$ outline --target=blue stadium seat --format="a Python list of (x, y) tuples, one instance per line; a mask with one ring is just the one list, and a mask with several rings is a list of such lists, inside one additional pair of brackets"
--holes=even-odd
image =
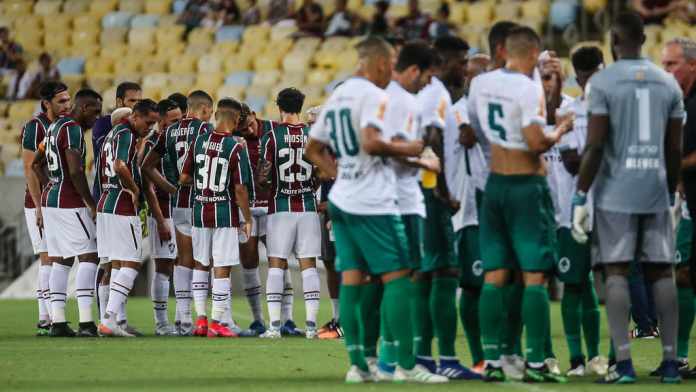
[(263, 112), (265, 105), (266, 105), (267, 97), (249, 96), (247, 97), (246, 98), (246, 102), (252, 111), (259, 113)]
[(130, 21), (133, 16), (133, 14), (126, 12), (112, 12), (105, 15), (102, 19), (102, 27), (105, 29), (119, 27), (126, 28), (130, 27)]
[(178, 14), (182, 12), (185, 8), (188, 1), (186, 0), (175, 0), (172, 5), (172, 10), (174, 14)]
[(145, 28), (156, 27), (159, 22), (159, 15), (147, 14), (141, 14), (133, 17), (130, 22), (131, 28)]
[(57, 67), (61, 75), (78, 74), (83, 74), (84, 70), (85, 60), (83, 57), (68, 57), (62, 59), (57, 63)]
[(251, 84), (254, 74), (253, 72), (245, 71), (240, 71), (232, 73), (226, 77), (225, 82), (226, 85), (233, 85), (245, 87), (249, 86)]
[(244, 27), (240, 25), (232, 25), (228, 26), (224, 26), (218, 29), (215, 35), (215, 42), (228, 41), (238, 41), (241, 39), (244, 29)]

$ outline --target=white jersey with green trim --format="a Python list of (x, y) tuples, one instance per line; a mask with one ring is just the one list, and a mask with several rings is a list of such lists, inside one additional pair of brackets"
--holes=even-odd
[(331, 146), (337, 160), (338, 170), (336, 180), (329, 194), (329, 200), (340, 209), (351, 214), (366, 215), (375, 215), (398, 214), (396, 176), (393, 168), (386, 158), (367, 154), (362, 147), (362, 129), (372, 127), (380, 131), (385, 141), (390, 139), (391, 135), (385, 133), (384, 120), (388, 99), (386, 92), (364, 78), (352, 77), (336, 88), (324, 105), (320, 114), (310, 132), (310, 137)]
[[(385, 134), (409, 141), (417, 140), (420, 136), (420, 125), (421, 119), (418, 102), (416, 96), (406, 90), (397, 81), (391, 81), (386, 90), (389, 100), (384, 118)], [(397, 179), (398, 205), (401, 215), (418, 215), (425, 218), (426, 214), (423, 194), (419, 184), (420, 172), (418, 168), (406, 165), (392, 158), (391, 162), (394, 168)]]
[(521, 73), (502, 68), (497, 70), (482, 74), (472, 80), (469, 97), (469, 113), (472, 124), (476, 124), (484, 134), (488, 142), (509, 149), (528, 151), (528, 146), (522, 133), (522, 129), (532, 124), (545, 125), (545, 104), (543, 90), (540, 84), (528, 76)]
[[(547, 180), (554, 205), (555, 215), (555, 219), (558, 226), (570, 228), (570, 204), (575, 187), (575, 183), (573, 177), (566, 169), (561, 158), (562, 144), (559, 143), (547, 151), (544, 155), (547, 171)], [(573, 101), (572, 97), (563, 95), (560, 107), (561, 112), (566, 111)], [(553, 132), (555, 125), (546, 125), (544, 131), (547, 133)]]
[[(475, 196), (477, 188), (482, 190), (489, 171), (488, 165), (480, 145), (477, 143), (471, 148), (466, 148), (461, 145), (462, 153), (462, 162), (457, 169), (464, 176), (461, 186), (461, 192), (456, 195), (461, 205), (459, 211), (453, 215), (452, 219), (453, 227), (455, 232), (468, 226), (474, 226), (478, 225), (478, 218), (476, 200)], [(468, 113), (468, 98), (464, 96), (452, 106), (459, 127), (465, 124), (470, 125)]]

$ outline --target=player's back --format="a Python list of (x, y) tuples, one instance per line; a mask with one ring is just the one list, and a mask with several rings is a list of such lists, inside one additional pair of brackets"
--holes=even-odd
[(66, 116), (59, 118), (50, 125), (46, 133), (45, 143), (48, 174), (50, 182), (42, 197), (42, 203), (45, 207), (68, 208), (80, 208), (85, 206), (81, 197), (72, 183), (67, 162), (67, 150), (74, 150), (81, 154), (81, 166), (85, 166), (86, 151), (83, 132), (79, 124), (70, 117)]
[(366, 79), (357, 76), (346, 81), (334, 91), (324, 106), (319, 118), (312, 131), (312, 137), (330, 144), (337, 158), (338, 171), (336, 181), (329, 194), (330, 201), (348, 213), (370, 215), (399, 213), (396, 203), (396, 178), (392, 168), (383, 157), (368, 154), (362, 147), (362, 129), (368, 127), (376, 128), (382, 132), (382, 137), (386, 140), (389, 136), (384, 134), (383, 123), (387, 102), (386, 92)]
[(604, 210), (628, 213), (655, 213), (669, 208), (664, 147), (666, 131), (670, 117), (681, 118), (681, 91), (674, 78), (646, 59), (630, 60), (620, 60), (594, 75), (588, 83), (589, 115), (607, 115), (609, 119), (609, 132), (600, 169), (595, 184), (596, 205)]
[[(34, 117), (23, 126), (21, 132), (20, 137), (22, 149), (28, 151), (35, 152), (39, 149), (39, 145), (44, 141), (47, 130), (51, 123), (46, 114), (42, 112)], [(35, 208), (35, 206), (28, 189), (28, 186), (25, 186), (25, 208)]]
[(99, 178), (101, 185), (101, 193), (98, 208), (99, 212), (121, 215), (135, 215), (137, 208), (133, 203), (130, 194), (126, 192), (126, 188), (115, 170), (116, 160), (121, 160), (126, 164), (136, 184), (141, 188), (141, 180), (139, 168), (136, 158), (137, 152), (137, 138), (128, 123), (122, 123), (115, 126), (106, 136), (101, 146), (101, 151), (99, 155)]

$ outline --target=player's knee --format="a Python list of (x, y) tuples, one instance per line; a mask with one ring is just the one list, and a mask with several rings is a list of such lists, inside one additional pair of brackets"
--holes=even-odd
[(605, 278), (614, 275), (614, 276), (618, 275), (621, 276), (628, 277), (630, 273), (630, 268), (629, 263), (615, 263), (613, 264), (606, 264), (604, 267), (604, 274)]
[(545, 272), (523, 272), (523, 278), (525, 286), (536, 285), (544, 285), (547, 280), (547, 276)]
[(172, 260), (166, 259), (156, 259), (155, 262), (155, 272), (163, 274), (169, 277), (171, 277), (173, 269), (173, 265)]
[(432, 276), (432, 273), (428, 272), (418, 271), (414, 271), (411, 276), (413, 281), (416, 282), (421, 281), (419, 282), (427, 281), (431, 280)]
[(691, 273), (689, 267), (683, 267), (676, 270), (676, 283), (678, 287), (683, 288), (687, 288), (692, 287), (691, 278)]
[(645, 275), (649, 282), (653, 282), (665, 278), (672, 278), (673, 274), (673, 265), (669, 264), (646, 263), (644, 270)]
[(87, 254), (79, 255), (78, 258), (79, 262), (87, 262), (91, 263), (98, 264), (99, 260), (99, 259), (96, 253), (91, 253)]
[(486, 271), (484, 275), (484, 281), (486, 284), (493, 285), (499, 288), (503, 287), (507, 282), (509, 278), (509, 271), (504, 269), (497, 269), (499, 270)]
[(342, 285), (352, 286), (364, 284), (365, 275), (362, 271), (358, 270), (348, 270), (342, 272), (341, 277)]
[(579, 294), (581, 294), (583, 290), (583, 286), (579, 284), (565, 284), (564, 287), (564, 291), (568, 293)]
[(434, 278), (458, 278), (459, 276), (459, 269), (457, 268), (443, 268), (445, 269), (440, 269), (432, 272)]

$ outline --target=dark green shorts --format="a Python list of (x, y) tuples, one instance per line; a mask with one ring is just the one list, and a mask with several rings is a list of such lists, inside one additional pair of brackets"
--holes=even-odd
[(687, 219), (681, 219), (677, 228), (676, 245), (676, 253), (675, 258), (677, 263), (676, 268), (689, 266), (689, 262), (691, 255), (693, 225), (692, 221)]
[(519, 269), (530, 272), (550, 271), (553, 267), (556, 259), (556, 229), (553, 204), (545, 176), (513, 175), (507, 176), (491, 173), (486, 184), (479, 218), (480, 226), (480, 245), (484, 271), (502, 269)]
[(467, 288), (480, 288), (483, 284), (483, 271), (479, 248), (479, 226), (468, 226), (456, 232), (457, 252), (460, 268), (460, 286)]
[(589, 241), (584, 244), (580, 244), (572, 237), (571, 230), (567, 228), (560, 228), (558, 231), (558, 259), (556, 263), (556, 274), (562, 282), (569, 284), (583, 284), (589, 280), (591, 268), (591, 246)]
[(407, 260), (411, 268), (418, 270), (420, 269), (423, 253), (424, 218), (415, 214), (408, 215), (402, 215), (401, 217), (404, 226), (406, 238), (405, 248), (407, 253)]
[(336, 258), (336, 270), (343, 271), (357, 269), (375, 275), (409, 268), (404, 245), (407, 241), (403, 223), (399, 215), (359, 215), (347, 213), (329, 202), (329, 213), (331, 217), (335, 238)]
[(458, 264), (456, 258), (454, 247), (454, 234), (451, 219), (450, 207), (434, 196), (432, 189), (423, 189), (427, 216), (425, 220), (425, 227), (423, 239), (424, 251), (420, 271), (425, 272), (448, 268), (456, 268)]

